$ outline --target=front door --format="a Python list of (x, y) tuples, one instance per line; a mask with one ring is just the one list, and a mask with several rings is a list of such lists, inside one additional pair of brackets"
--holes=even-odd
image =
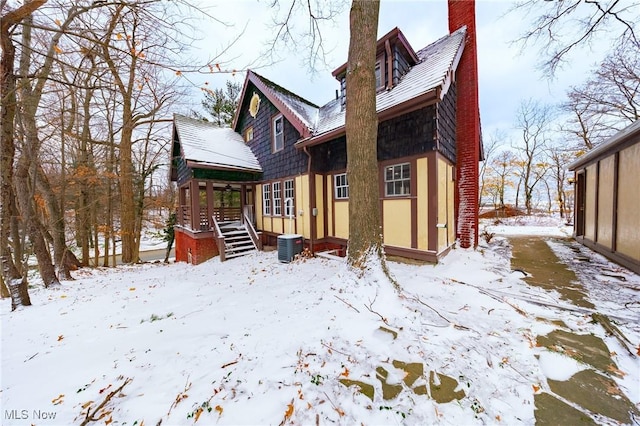
[(576, 200), (575, 223), (575, 233), (576, 237), (580, 236), (584, 236), (585, 220), (585, 205), (586, 180), (585, 171), (577, 172), (576, 181), (576, 185), (575, 190)]

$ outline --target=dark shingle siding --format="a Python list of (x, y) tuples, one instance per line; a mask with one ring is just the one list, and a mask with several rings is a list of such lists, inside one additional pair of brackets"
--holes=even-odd
[(443, 101), (438, 104), (438, 117), (437, 130), (440, 143), (439, 150), (446, 158), (455, 163), (456, 161), (456, 102), (457, 94), (455, 84), (452, 84), (448, 91), (445, 95)]
[(408, 62), (402, 54), (396, 45), (394, 45), (393, 54), (393, 86), (397, 85), (403, 76), (409, 71), (410, 67)]
[(177, 169), (177, 185), (180, 186), (187, 182), (192, 176), (192, 169), (187, 166), (185, 160), (180, 156), (178, 157), (174, 157), (174, 163)]
[(299, 174), (306, 172), (307, 162), (307, 157), (305, 153), (295, 148), (294, 143), (298, 141), (300, 136), (294, 126), (285, 119), (284, 124), (284, 149), (276, 153), (272, 153), (271, 128), (271, 121), (279, 111), (252, 83), (246, 90), (246, 96), (250, 98), (254, 92), (258, 93), (261, 100), (258, 115), (254, 118), (248, 113), (249, 102), (245, 102), (239, 117), (237, 128), (243, 136), (247, 128), (253, 125), (254, 139), (248, 144), (263, 169), (263, 180), (269, 180)]
[(315, 172), (324, 173), (337, 170), (342, 170), (346, 169), (347, 160), (346, 147), (346, 136), (342, 136), (323, 144), (312, 147), (310, 151), (312, 158), (312, 170)]
[[(386, 121), (380, 124), (378, 128), (378, 148), (377, 155), (378, 161), (382, 161), (422, 154), (435, 149), (435, 106), (429, 106)], [(312, 171), (323, 173), (345, 169), (347, 164), (346, 143), (346, 137), (342, 136), (326, 143), (311, 148), (312, 158)]]
[(435, 106), (428, 106), (381, 123), (378, 128), (378, 161), (382, 161), (425, 153), (434, 149), (434, 122)]

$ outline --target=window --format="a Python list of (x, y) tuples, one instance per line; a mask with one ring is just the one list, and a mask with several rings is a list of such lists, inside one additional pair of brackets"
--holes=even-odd
[(295, 211), (294, 188), (294, 181), (291, 179), (285, 181), (284, 184), (285, 209), (285, 216), (290, 217), (295, 216)]
[(279, 216), (282, 214), (281, 207), (281, 200), (282, 196), (281, 191), (281, 182), (274, 182), (273, 185), (273, 197), (274, 215)]
[(385, 167), (385, 196), (395, 196), (410, 195), (410, 166), (409, 162), (404, 164), (394, 165)]
[(250, 127), (246, 129), (245, 134), (245, 142), (247, 143), (253, 140), (254, 136), (253, 127)]
[(349, 195), (349, 189), (348, 185), (347, 174), (343, 173), (344, 174), (339, 174), (334, 176), (335, 199), (348, 199)]
[(266, 215), (271, 215), (271, 191), (270, 184), (263, 184), (262, 189), (263, 187), (263, 201), (262, 199), (263, 207), (263, 214)]
[(273, 141), (273, 152), (281, 151), (284, 147), (284, 120), (281, 114), (273, 119), (272, 127)]
[(382, 62), (378, 61), (375, 66), (375, 72), (376, 88), (381, 88), (384, 84), (384, 80), (382, 70), (381, 63)]

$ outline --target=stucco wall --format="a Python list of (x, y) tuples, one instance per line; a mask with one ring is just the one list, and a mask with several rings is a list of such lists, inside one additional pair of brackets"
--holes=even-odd
[(428, 238), (429, 234), (428, 221), (428, 167), (428, 160), (425, 158), (421, 158), (416, 160), (416, 171), (417, 177), (416, 181), (417, 191), (417, 248), (421, 250), (428, 250)]
[(395, 200), (390, 198), (383, 200), (383, 226), (384, 244), (398, 247), (411, 248), (411, 200), (407, 199), (401, 199)]

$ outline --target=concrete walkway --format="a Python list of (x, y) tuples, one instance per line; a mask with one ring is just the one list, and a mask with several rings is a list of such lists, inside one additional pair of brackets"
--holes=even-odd
[[(622, 374), (611, 357), (611, 351), (602, 339), (591, 334), (580, 334), (573, 332), (569, 325), (548, 319), (549, 323), (553, 323), (557, 328), (545, 336), (537, 336), (536, 342), (537, 346), (572, 358), (589, 367), (577, 373), (565, 381), (547, 379), (547, 391), (540, 391), (535, 396), (535, 412), (536, 424), (543, 425), (616, 424), (637, 424), (640, 420), (640, 412), (621, 390), (614, 379)], [(570, 304), (585, 312), (593, 311), (592, 319), (609, 332), (617, 333), (607, 317), (596, 312), (587, 292), (570, 266), (561, 262), (548, 245), (545, 237), (511, 237), (512, 254), (511, 269), (525, 274), (524, 281), (533, 286), (537, 286), (549, 291), (557, 291), (562, 301)], [(613, 327), (610, 331), (607, 327)]]

